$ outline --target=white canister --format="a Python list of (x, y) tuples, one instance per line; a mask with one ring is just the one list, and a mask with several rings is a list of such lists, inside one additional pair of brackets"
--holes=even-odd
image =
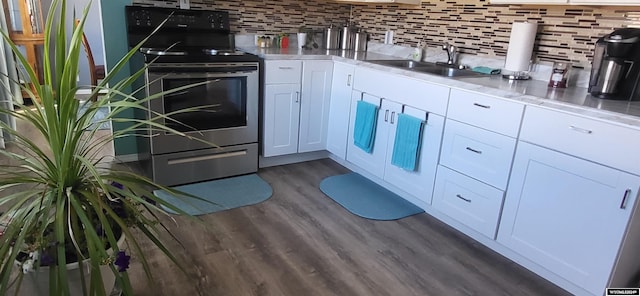
[(306, 42), (307, 33), (297, 33), (297, 36), (298, 48), (303, 48), (305, 46)]

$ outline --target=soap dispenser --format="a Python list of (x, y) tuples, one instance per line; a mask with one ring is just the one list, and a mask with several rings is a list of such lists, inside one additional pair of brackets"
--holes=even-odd
[(424, 48), (421, 42), (420, 41), (415, 49), (414, 47), (414, 50), (411, 56), (413, 61), (418, 61), (418, 62), (422, 60), (423, 52)]

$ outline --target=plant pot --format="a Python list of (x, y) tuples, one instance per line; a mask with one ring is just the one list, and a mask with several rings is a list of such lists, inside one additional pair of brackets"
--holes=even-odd
[[(44, 266), (35, 271), (24, 274), (18, 295), (22, 296), (45, 295), (57, 295), (58, 293), (50, 294), (49, 287), (49, 266)], [(70, 292), (69, 296), (83, 296), (81, 272), (84, 274), (86, 286), (88, 292), (91, 273), (90, 269), (89, 258), (83, 261), (84, 270), (80, 270), (79, 262), (71, 263), (66, 265), (68, 273)], [(101, 265), (100, 268), (103, 283), (106, 290), (106, 295), (110, 295), (115, 283), (115, 276), (108, 265)], [(126, 236), (122, 235), (117, 243), (120, 248), (124, 245)], [(114, 253), (111, 249), (106, 252), (109, 254)], [(14, 295), (14, 292), (10, 290), (9, 295)]]

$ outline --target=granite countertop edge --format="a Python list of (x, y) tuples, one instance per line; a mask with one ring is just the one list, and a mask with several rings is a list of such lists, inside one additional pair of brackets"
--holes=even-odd
[(585, 88), (571, 87), (564, 89), (557, 89), (549, 88), (545, 82), (529, 80), (512, 83), (500, 77), (492, 76), (468, 78), (467, 77), (451, 78), (370, 63), (369, 60), (402, 59), (397, 57), (371, 52), (358, 52), (337, 50), (303, 49), (289, 48), (285, 49), (273, 48), (242, 48), (243, 51), (257, 55), (266, 60), (298, 59), (303, 60), (332, 60), (384, 71), (388, 73), (398, 74), (455, 89), (473, 92), (534, 106), (539, 106), (571, 114), (584, 116), (640, 130), (640, 100), (636, 102), (604, 100), (591, 97)]

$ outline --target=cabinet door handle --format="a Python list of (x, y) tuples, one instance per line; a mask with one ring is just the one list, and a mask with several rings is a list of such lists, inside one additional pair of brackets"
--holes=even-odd
[(471, 203), (471, 199), (464, 198), (464, 197), (459, 194), (456, 194), (456, 197), (466, 202)]
[(292, 67), (290, 67), (280, 66), (279, 69), (284, 70), (290, 70), (294, 68)]
[(393, 111), (392, 110), (390, 123), (393, 124), (394, 124), (394, 118), (396, 113), (397, 112)]
[(352, 76), (350, 73), (348, 76), (347, 82), (347, 86), (351, 86), (351, 82)]
[(385, 122), (389, 122), (388, 121), (389, 110), (387, 108), (385, 111), (385, 120), (384, 118)]
[(300, 100), (300, 92), (298, 91), (295, 92), (296, 94), (295, 102), (298, 103)]
[(570, 125), (570, 129), (574, 130), (575, 131), (587, 134), (592, 134), (593, 132), (594, 131), (590, 130), (574, 126), (575, 125)]
[(482, 154), (482, 151), (481, 150), (477, 150), (470, 147), (466, 147), (466, 150), (479, 154)]
[(632, 191), (631, 189), (626, 189), (624, 194), (620, 205), (620, 209), (626, 209), (626, 203), (628, 198)]
[(484, 105), (479, 103), (475, 103), (474, 101), (473, 105), (479, 107), (487, 109), (489, 109), (492, 107), (489, 105)]

